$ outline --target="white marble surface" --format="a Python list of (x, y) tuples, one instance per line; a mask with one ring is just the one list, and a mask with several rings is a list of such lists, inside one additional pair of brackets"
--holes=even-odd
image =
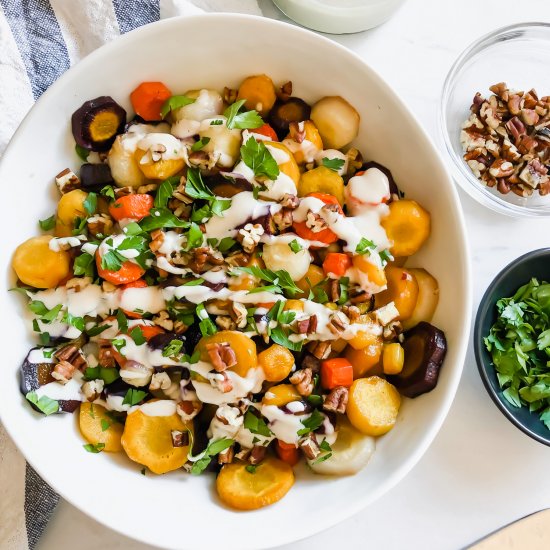
[[(312, 538), (287, 546), (278, 550), (304, 550), (312, 548), (379, 549), (458, 549), (510, 521), (550, 505), (550, 478), (547, 474), (550, 450), (523, 435), (504, 418), (488, 397), (478, 375), (473, 352), (469, 350), (458, 394), (443, 428), (425, 456), (404, 481), (376, 503), (345, 522)], [(461, 50), (477, 37), (497, 27), (516, 22), (533, 20), (550, 22), (550, 1), (542, 0), (408, 0), (392, 20), (380, 28), (364, 33), (333, 38), (356, 52), (381, 73), (403, 98), (432, 136), (437, 137), (437, 106), (443, 81), (450, 65)], [(516, 220), (491, 213), (461, 192), (468, 230), (474, 279), (474, 312), (484, 290), (497, 272), (510, 261), (527, 251), (550, 244), (550, 221)], [(81, 550), (143, 550), (152, 548), (128, 539), (101, 526), (63, 501), (43, 537), (38, 550), (54, 550), (77, 547)], [(272, 17), (284, 18), (268, 0), (260, 0), (265, 14)]]

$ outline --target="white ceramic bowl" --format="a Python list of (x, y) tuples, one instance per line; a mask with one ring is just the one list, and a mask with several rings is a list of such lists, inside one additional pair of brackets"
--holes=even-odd
[[(431, 444), (447, 413), (458, 385), (468, 339), (471, 306), (470, 279), (464, 225), (456, 192), (436, 149), (416, 120), (383, 80), (358, 57), (330, 41), (297, 27), (260, 18), (222, 14), (165, 20), (132, 32), (90, 55), (56, 82), (42, 97), (17, 131), (0, 165), (4, 209), (0, 221), (0, 267), (6, 287), (0, 294), (0, 317), (3, 341), (3, 358), (0, 373), (0, 417), (18, 447), (43, 478), (65, 498), (98, 521), (129, 536), (151, 544), (173, 549), (212, 548), (259, 550), (300, 539), (332, 526), (374, 501), (404, 477)], [(78, 163), (70, 130), (70, 114), (87, 99), (109, 94), (129, 109), (128, 93), (143, 80), (163, 80), (175, 93), (198, 87), (236, 86), (244, 76), (265, 72), (277, 82), (293, 80), (295, 93), (311, 102), (324, 95), (344, 95), (361, 113), (361, 127), (357, 144), (366, 156), (387, 165), (404, 191), (432, 212), (433, 236), (412, 264), (428, 268), (439, 279), (441, 298), (434, 322), (446, 332), (450, 349), (437, 388), (429, 394), (404, 403), (396, 428), (378, 441), (377, 450), (370, 464), (359, 475), (337, 479), (320, 477), (304, 470), (298, 472), (297, 484), (279, 504), (249, 513), (238, 513), (223, 507), (217, 500), (212, 476), (192, 477), (181, 472), (163, 476), (140, 475), (140, 468), (122, 456), (85, 453), (74, 416), (60, 415), (44, 418), (32, 411), (18, 390), (18, 366), (33, 343), (21, 320), (24, 309), (20, 297), (5, 290), (15, 282), (9, 265), (13, 250), (22, 241), (38, 232), (37, 220), (50, 216), (55, 208), (53, 176), (68, 165), (76, 170)]]
[(300, 24), (312, 29), (323, 32), (335, 34), (344, 34), (358, 32), (373, 28), (387, 21), (406, 0), (273, 0), (279, 9), (287, 16)]

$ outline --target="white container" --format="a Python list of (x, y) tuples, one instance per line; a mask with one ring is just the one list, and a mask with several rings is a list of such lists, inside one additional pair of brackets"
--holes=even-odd
[(336, 34), (343, 34), (359, 32), (378, 26), (388, 20), (399, 7), (403, 4), (405, 0), (273, 0), (276, 6), (287, 16), (303, 26), (322, 32)]

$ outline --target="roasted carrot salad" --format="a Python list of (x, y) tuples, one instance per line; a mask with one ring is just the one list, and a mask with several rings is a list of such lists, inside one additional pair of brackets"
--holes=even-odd
[(27, 298), (31, 327), (41, 342), (26, 356), (21, 368), (21, 390), (34, 409), (44, 414), (76, 412), (87, 452), (123, 452), (146, 470), (160, 475), (176, 469), (197, 475), (207, 471), (217, 472), (216, 487), (222, 502), (237, 509), (255, 509), (281, 500), (294, 483), (293, 467), (303, 459), (316, 474), (352, 475), (368, 463), (377, 438), (395, 427), (403, 397), (412, 398), (434, 389), (447, 347), (443, 332), (430, 323), (438, 302), (438, 282), (426, 269), (403, 267), (430, 237), (430, 214), (413, 199), (404, 198), (387, 167), (365, 161), (352, 143), (361, 128), (357, 110), (340, 96), (323, 97), (312, 105), (293, 95), (291, 81), (277, 87), (267, 75), (246, 77), (237, 89), (196, 89), (177, 96), (161, 82), (143, 82), (130, 95), (134, 117), (108, 95), (87, 101), (72, 115), (72, 131), (82, 163), (76, 173), (67, 167), (54, 178), (60, 197), (55, 214), (38, 223), (45, 234), (27, 240), (16, 249), (12, 264), (18, 280), (15, 288)]

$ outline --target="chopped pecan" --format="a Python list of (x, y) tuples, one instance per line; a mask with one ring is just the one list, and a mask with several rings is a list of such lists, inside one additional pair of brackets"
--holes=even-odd
[(307, 459), (312, 460), (318, 457), (321, 453), (320, 448), (313, 434), (309, 434), (304, 440), (300, 442), (300, 447)]
[(189, 439), (189, 431), (171, 430), (171, 434), (172, 444), (175, 448), (181, 447), (188, 446), (190, 442)]
[(174, 322), (170, 318), (168, 312), (165, 310), (161, 310), (157, 315), (152, 318), (152, 322), (168, 331), (173, 331)]
[(308, 368), (314, 373), (315, 373), (319, 372), (320, 368), (320, 360), (316, 357), (315, 356), (310, 354), (306, 354), (301, 361), (301, 364), (302, 368)]
[(260, 224), (256, 224), (248, 223), (242, 228), (238, 232), (237, 239), (241, 244), (245, 252), (249, 254), (253, 252), (259, 243), (261, 236), (265, 233), (264, 227)]
[(113, 230), (113, 221), (111, 217), (105, 214), (96, 214), (87, 219), (87, 227), (90, 234), (95, 237), (102, 236), (106, 236), (111, 234)]
[[(490, 92), (491, 91), (497, 96), (504, 101), (508, 101), (509, 97), (509, 93), (508, 88), (505, 82), (501, 82), (496, 84), (489, 87)], [(477, 93), (479, 94), (475, 95), (481, 97), (481, 94)]]
[(328, 228), (328, 225), (324, 219), (318, 214), (308, 210), (306, 217), (306, 227), (310, 229), (313, 233), (317, 233), (322, 231)]
[(361, 313), (360, 309), (356, 306), (351, 305), (353, 306), (344, 306), (342, 309), (343, 313), (347, 316), (352, 324), (358, 322), (360, 317)]
[(166, 390), (170, 388), (172, 382), (169, 376), (166, 372), (159, 372), (153, 374), (149, 385), (149, 390), (151, 391), (162, 390)]
[(196, 273), (201, 273), (208, 270), (207, 264), (214, 265), (212, 266), (222, 265), (224, 261), (223, 255), (218, 251), (209, 246), (205, 247), (199, 247), (192, 250), (192, 260), (188, 263), (189, 268)]
[(272, 218), (274, 223), (277, 230), (281, 232), (291, 227), (293, 223), (293, 219), (292, 210), (288, 208), (282, 208), (281, 210), (273, 214)]
[(223, 94), (223, 96), (224, 102), (230, 105), (236, 102), (238, 93), (238, 90), (227, 87), (224, 87)]
[(279, 99), (284, 102), (288, 101), (292, 94), (293, 88), (292, 81), (286, 81), (276, 92), (276, 94)]
[(279, 202), (284, 208), (288, 208), (293, 210), (297, 208), (300, 204), (300, 200), (296, 195), (285, 193), (282, 198)]
[(98, 342), (99, 349), (98, 356), (98, 360), (100, 365), (107, 368), (113, 368), (116, 366), (113, 347), (110, 340), (104, 339), (99, 339)]
[(164, 232), (160, 229), (155, 229), (151, 234), (151, 241), (149, 245), (150, 250), (155, 253), (159, 251), (162, 246), (164, 242)]
[(514, 173), (514, 165), (510, 162), (503, 159), (497, 159), (492, 165), (489, 170), (490, 174), (496, 178), (504, 178), (508, 177)]
[(51, 376), (59, 382), (63, 384), (67, 383), (71, 380), (73, 376), (75, 371), (77, 370), (76, 366), (62, 359), (54, 368), (51, 373)]
[(59, 191), (62, 195), (81, 187), (81, 182), (77, 175), (67, 168), (55, 176), (55, 181)]
[(234, 446), (231, 446), (218, 454), (218, 463), (221, 464), (229, 464), (233, 461), (234, 457)]
[(124, 186), (126, 187), (114, 187), (114, 194), (117, 199), (124, 196), (130, 195), (135, 193), (135, 189), (134, 188), (129, 186)]
[(232, 303), (231, 315), (235, 322), (237, 327), (241, 329), (245, 328), (247, 324), (247, 317), (248, 313), (246, 308), (243, 304), (236, 302)]
[(332, 349), (330, 342), (326, 341), (312, 341), (307, 346), (310, 353), (318, 359), (322, 360), (327, 359), (330, 354)]
[(231, 367), (236, 365), (237, 363), (236, 355), (230, 344), (226, 342), (220, 343), (210, 343), (206, 344), (206, 348), (208, 355), (215, 370), (220, 373)]
[(250, 261), (251, 256), (242, 252), (236, 252), (227, 257), (225, 261), (229, 266), (234, 267), (244, 267), (248, 265)]
[(313, 377), (313, 373), (311, 369), (307, 368), (303, 368), (295, 372), (289, 379), (289, 380), (296, 388), (299, 394), (305, 397), (310, 396), (314, 388)]
[(183, 421), (189, 421), (193, 419), (200, 412), (202, 408), (202, 403), (198, 401), (183, 400), (177, 403), (176, 407), (176, 411)]
[(71, 363), (75, 368), (80, 370), (84, 367), (87, 366), (87, 362), (82, 351), (78, 346), (71, 344), (59, 348), (54, 354), (54, 357), (59, 361), (65, 361)]
[(304, 126), (304, 122), (296, 122), (294, 121), (289, 124), (289, 134), (291, 139), (297, 143), (300, 144), (305, 140), (306, 134)]
[(525, 135), (526, 129), (522, 121), (516, 116), (515, 116), (506, 122), (505, 126), (508, 131), (512, 136), (517, 146), (518, 139), (519, 141), (520, 136)]
[(329, 293), (330, 301), (334, 302), (338, 302), (340, 298), (340, 287), (339, 280), (335, 279), (329, 279)]
[(342, 334), (349, 325), (349, 320), (347, 316), (343, 312), (339, 311), (335, 311), (331, 316), (328, 325), (329, 330), (334, 334)]
[(300, 334), (311, 334), (316, 332), (318, 323), (317, 315), (312, 315), (303, 319), (297, 320), (295, 324), (296, 326), (296, 331)]
[(92, 402), (99, 398), (104, 388), (104, 381), (101, 379), (97, 379), (93, 380), (89, 380), (82, 385), (81, 390), (83, 394), (89, 402)]
[(255, 445), (252, 449), (248, 458), (249, 462), (254, 465), (259, 463), (265, 458), (266, 452), (266, 447), (258, 445)]
[(347, 388), (343, 386), (334, 387), (326, 398), (323, 404), (323, 409), (327, 411), (340, 413), (341, 414), (345, 413), (348, 401), (348, 397), (349, 393)]

